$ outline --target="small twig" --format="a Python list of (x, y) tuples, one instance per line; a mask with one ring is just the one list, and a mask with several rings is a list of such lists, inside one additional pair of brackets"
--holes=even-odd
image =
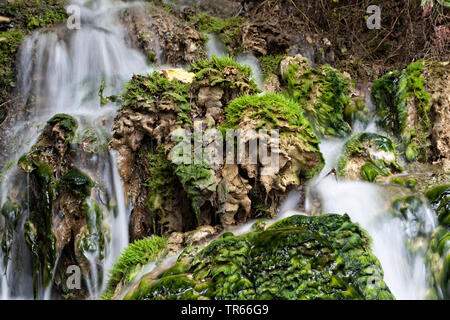
[(336, 182), (338, 182), (337, 173), (336, 169), (334, 168), (332, 168), (330, 172), (325, 176), (325, 178), (331, 175), (332, 174), (333, 174), (336, 180)]
[(392, 25), (391, 29), (385, 37), (384, 37), (373, 51), (373, 52), (377, 51), (377, 50), (381, 45), (388, 37), (394, 30), (396, 24), (399, 18), (399, 16), (397, 16), (395, 21), (394, 22), (393, 27)]

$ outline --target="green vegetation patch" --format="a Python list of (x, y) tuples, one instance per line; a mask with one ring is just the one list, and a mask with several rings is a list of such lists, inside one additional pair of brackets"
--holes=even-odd
[(439, 223), (448, 227), (450, 227), (450, 185), (441, 185), (443, 186), (438, 186), (432, 189), (428, 190), (425, 194), (438, 217)]
[(191, 123), (190, 114), (189, 94), (190, 90), (188, 86), (178, 81), (170, 81), (163, 75), (156, 71), (151, 74), (143, 75), (134, 75), (130, 81), (126, 84), (126, 90), (122, 96), (122, 109), (129, 108), (135, 111), (144, 111), (157, 102), (162, 102), (168, 104), (174, 104), (176, 107), (177, 116), (180, 123), (189, 124)]
[(362, 178), (367, 181), (372, 182), (379, 176), (388, 176), (393, 172), (397, 171), (401, 172), (403, 170), (397, 162), (397, 153), (392, 140), (385, 136), (373, 133), (361, 133), (354, 136), (347, 141), (343, 147), (343, 151), (338, 160), (337, 171), (339, 176), (345, 176), (348, 174), (347, 170), (347, 166), (353, 164), (353, 159), (357, 158), (362, 159), (363, 164), (361, 165), (360, 172)]
[(242, 27), (246, 20), (245, 18), (241, 17), (232, 17), (225, 19), (221, 19), (204, 14), (200, 14), (193, 17), (190, 22), (191, 24), (195, 24), (198, 31), (200, 32), (217, 34), (219, 38), (228, 49), (230, 52), (241, 48), (242, 42), (240, 35), (242, 31)]
[[(404, 70), (390, 72), (374, 82), (372, 89), (372, 93), (376, 106), (377, 113), (380, 119), (379, 124), (387, 131), (400, 137), (403, 144), (405, 154), (407, 161), (412, 161), (416, 159), (422, 161), (426, 161), (430, 154), (430, 144), (429, 139), (431, 134), (430, 104), (431, 95), (425, 90), (426, 80), (423, 74), (431, 64), (423, 60), (420, 60), (411, 64)], [(408, 116), (412, 113), (417, 113), (417, 118), (414, 123), (407, 123)], [(414, 106), (413, 111), (407, 106)]]
[(162, 254), (167, 244), (167, 239), (153, 235), (150, 237), (135, 241), (125, 249), (111, 271), (107, 287), (102, 295), (102, 299), (108, 300), (111, 299), (114, 294), (116, 286), (123, 280), (125, 285), (132, 281), (132, 275), (136, 274), (137, 270), (149, 263), (158, 259)]
[(195, 78), (197, 82), (203, 83), (211, 87), (219, 86), (224, 88), (233, 89), (237, 89), (242, 94), (256, 94), (261, 92), (252, 78), (252, 69), (248, 66), (239, 64), (233, 57), (229, 56), (222, 57), (212, 56), (212, 59), (199, 59), (190, 66), (189, 71), (196, 74)]
[(146, 279), (139, 284), (137, 289), (128, 293), (125, 299), (224, 299), (228, 300), (239, 299), (246, 300), (259, 299), (394, 299), (383, 280), (383, 273), (377, 258), (370, 252), (370, 240), (366, 232), (356, 224), (352, 223), (347, 215), (324, 215), (319, 217), (294, 216), (278, 222), (264, 231), (252, 232), (242, 236), (228, 235), (212, 242), (195, 256), (187, 268), (177, 268), (178, 272), (173, 271), (168, 274), (164, 274), (156, 281)]
[(278, 75), (280, 75), (280, 63), (285, 57), (285, 55), (268, 55), (259, 57), (261, 64), (261, 68), (263, 72), (266, 77), (271, 74)]
[(63, 186), (72, 192), (79, 194), (81, 198), (85, 198), (90, 195), (91, 189), (94, 185), (94, 183), (89, 176), (77, 168), (71, 168), (66, 174), (62, 176), (58, 183), (59, 186)]
[(351, 132), (350, 126), (344, 119), (344, 109), (351, 103), (350, 96), (349, 82), (340, 72), (328, 65), (322, 65), (315, 69), (309, 67), (303, 70), (304, 66), (292, 62), (283, 78), (288, 85), (288, 93), (300, 106), (318, 134), (324, 137), (347, 137)]

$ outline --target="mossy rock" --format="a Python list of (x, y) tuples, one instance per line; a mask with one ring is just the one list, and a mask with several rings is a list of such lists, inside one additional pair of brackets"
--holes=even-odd
[(370, 182), (374, 182), (378, 176), (388, 176), (394, 172), (399, 172), (403, 171), (397, 161), (397, 152), (393, 143), (388, 137), (373, 133), (361, 133), (354, 136), (345, 143), (342, 153), (338, 160), (337, 169), (338, 175), (352, 180), (363, 179)]
[(412, 161), (417, 160), (425, 163), (433, 154), (431, 139), (433, 125), (432, 120), (431, 103), (432, 97), (428, 87), (433, 87), (433, 79), (440, 77), (445, 64), (436, 63), (424, 60), (418, 60), (401, 71), (391, 71), (374, 82), (372, 89), (372, 94), (376, 107), (376, 111), (379, 117), (379, 125), (392, 134), (396, 135), (400, 140), (403, 153), (408, 161)]
[(63, 176), (61, 178), (58, 183), (59, 187), (64, 186), (70, 191), (79, 194), (82, 199), (90, 195), (91, 189), (94, 185), (94, 183), (89, 176), (77, 168), (72, 168)]
[(272, 74), (278, 76), (280, 76), (280, 64), (283, 59), (284, 59), (285, 55), (265, 55), (267, 56), (263, 56), (259, 57), (259, 61), (261, 62), (261, 68), (265, 76), (266, 77), (267, 77)]
[(196, 61), (190, 66), (189, 71), (195, 73), (195, 80), (192, 86), (193, 88), (205, 86), (222, 88), (225, 92), (226, 100), (231, 100), (239, 96), (247, 94), (256, 94), (260, 92), (254, 80), (252, 80), (252, 70), (249, 66), (239, 64), (233, 57), (229, 56), (222, 57), (212, 56), (211, 59), (204, 59)]
[(15, 229), (17, 225), (18, 219), (19, 219), (22, 212), (22, 210), (19, 204), (15, 202), (8, 199), (4, 204), (2, 208), (1, 213), (5, 219), (9, 231), (13, 232)]
[(163, 273), (154, 279), (145, 277), (127, 293), (125, 299), (150, 300), (157, 299), (293, 299), (394, 299), (383, 280), (383, 273), (377, 258), (370, 252), (370, 241), (367, 233), (356, 224), (352, 223), (347, 215), (332, 215), (314, 217), (306, 216), (292, 216), (273, 225), (264, 231), (252, 232), (242, 236), (228, 236), (215, 240), (182, 267), (172, 268), (170, 272)]
[(429, 201), (433, 209), (436, 213), (438, 217), (439, 223), (448, 227), (450, 227), (450, 185), (442, 185), (429, 190), (425, 194)]
[(349, 81), (337, 70), (328, 65), (322, 65), (315, 68), (310, 67), (306, 59), (296, 57), (289, 62), (288, 66), (284, 72), (283, 78), (287, 85), (288, 93), (300, 106), (318, 134), (323, 137), (347, 137), (351, 132), (351, 127), (344, 119), (344, 111), (351, 103)]
[[(311, 178), (321, 171), (324, 165), (324, 160), (319, 147), (320, 141), (314, 131), (310, 123), (304, 116), (302, 110), (299, 105), (290, 99), (278, 94), (267, 94), (263, 95), (244, 96), (234, 100), (226, 107), (225, 111), (226, 119), (220, 128), (223, 131), (228, 129), (279, 130), (280, 140), (280, 150), (285, 151), (290, 156), (291, 168), (287, 173), (301, 177)], [(296, 150), (295, 154), (290, 151)], [(285, 172), (282, 167), (280, 171)]]
[(237, 16), (224, 19), (217, 18), (206, 14), (198, 14), (198, 15), (191, 17), (189, 23), (195, 26), (199, 32), (208, 33), (213, 33), (217, 35), (221, 41), (227, 48), (229, 52), (233, 52), (238, 49), (242, 47), (242, 40), (240, 36), (242, 31), (242, 27), (246, 20), (244, 17)]
[(430, 241), (428, 251), (426, 256), (426, 260), (430, 269), (430, 280), (435, 290), (436, 296), (442, 299), (450, 300), (450, 217), (449, 213), (450, 197), (450, 185), (441, 185), (428, 190), (425, 194), (429, 201), (431, 206), (436, 214), (440, 225), (436, 229), (433, 234)]
[(136, 112), (154, 111), (148, 109), (156, 103), (160, 103), (167, 106), (174, 105), (176, 109), (175, 110), (179, 124), (192, 124), (189, 116), (191, 110), (189, 102), (189, 94), (190, 90), (187, 85), (178, 81), (170, 81), (163, 75), (158, 72), (153, 72), (152, 74), (142, 75), (134, 75), (130, 81), (126, 84), (126, 89), (121, 98), (123, 102), (121, 109), (124, 110), (129, 109)]
[(450, 231), (449, 227), (443, 226), (439, 226), (432, 235), (430, 242), (428, 251), (426, 256), (426, 260), (430, 269), (431, 277), (430, 275), (430, 280), (436, 292), (437, 297), (447, 300), (450, 299)]

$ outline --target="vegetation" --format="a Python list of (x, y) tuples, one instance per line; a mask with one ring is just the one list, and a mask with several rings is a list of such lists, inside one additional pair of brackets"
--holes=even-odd
[(127, 294), (126, 299), (287, 299), (394, 299), (382, 279), (382, 273), (380, 265), (369, 249), (370, 240), (365, 232), (345, 215), (324, 215), (319, 217), (293, 216), (277, 223), (264, 231), (252, 232), (242, 236), (229, 235), (214, 241), (201, 251), (186, 265), (172, 269), (169, 273), (161, 273), (157, 280), (143, 279), (138, 286)]
[(190, 23), (196, 25), (198, 31), (208, 33), (215, 33), (228, 49), (232, 53), (232, 49), (241, 48), (241, 40), (239, 36), (242, 31), (242, 26), (246, 21), (246, 19), (242, 17), (231, 17), (223, 20), (215, 17), (210, 16), (206, 14), (200, 14), (191, 18)]
[(117, 261), (111, 271), (107, 287), (101, 297), (106, 300), (111, 299), (114, 293), (116, 287), (122, 280), (126, 284), (131, 282), (132, 276), (136, 274), (138, 270), (147, 264), (156, 260), (162, 253), (167, 244), (167, 240), (168, 239), (156, 236), (153, 236), (136, 241), (124, 250), (121, 256)]
[(397, 154), (393, 142), (388, 138), (382, 135), (371, 133), (361, 133), (354, 136), (345, 143), (343, 151), (338, 160), (337, 169), (338, 175), (350, 178), (355, 178), (352, 174), (352, 170), (358, 170), (361, 177), (365, 180), (373, 183), (378, 176), (388, 176), (393, 172), (400, 172), (403, 170), (397, 162)]
[(263, 72), (266, 77), (271, 74), (277, 75), (281, 74), (280, 73), (279, 69), (280, 63), (285, 57), (285, 55), (268, 55), (259, 57), (261, 64), (261, 68)]
[(246, 65), (242, 65), (237, 62), (231, 56), (219, 57), (214, 56), (209, 60), (204, 58), (193, 63), (189, 69), (189, 71), (196, 73), (196, 81), (206, 83), (212, 87), (219, 86), (238, 90), (241, 94), (253, 94), (261, 92), (257, 87), (257, 84), (251, 79), (252, 75), (252, 71), (250, 67)]
[[(311, 178), (323, 168), (323, 159), (320, 153), (319, 146), (320, 142), (309, 122), (303, 115), (302, 109), (293, 101), (281, 95), (273, 94), (266, 94), (264, 95), (247, 95), (233, 100), (225, 109), (225, 113), (226, 119), (220, 128), (223, 132), (226, 129), (236, 129), (244, 125), (248, 119), (256, 120), (254, 130), (264, 129), (268, 130), (275, 129), (279, 129), (281, 140), (281, 149), (290, 149), (285, 143), (296, 144), (299, 150), (305, 153), (315, 152), (320, 154), (321, 161), (315, 162), (311, 158), (307, 161), (303, 159), (301, 154), (297, 155), (295, 160), (300, 162), (297, 174), (303, 173), (306, 177)], [(285, 142), (284, 137), (290, 142)]]
[(350, 103), (350, 95), (349, 83), (340, 72), (328, 65), (319, 66), (317, 69), (313, 69), (304, 63), (291, 63), (286, 73), (283, 77), (288, 87), (288, 93), (300, 106), (316, 131), (320, 136), (327, 137), (343, 137), (347, 136), (351, 133), (351, 129), (349, 125), (344, 119), (344, 110)]
[(183, 124), (191, 124), (190, 113), (189, 94), (190, 90), (188, 86), (178, 81), (169, 81), (167, 78), (156, 71), (151, 74), (143, 75), (134, 75), (126, 86), (126, 90), (122, 96), (122, 109), (129, 108), (135, 111), (140, 111), (161, 100), (166, 102), (175, 104), (177, 108), (177, 114), (179, 122)]
[[(372, 90), (372, 94), (377, 107), (377, 112), (380, 118), (379, 124), (387, 131), (400, 137), (406, 158), (409, 161), (417, 160), (426, 161), (430, 155), (430, 137), (431, 133), (430, 104), (430, 94), (425, 90), (426, 80), (424, 76), (424, 72), (430, 64), (426, 61), (420, 60), (411, 64), (402, 71), (394, 71), (387, 74), (374, 82)], [(408, 115), (417, 113), (417, 119), (415, 123), (408, 123)]]

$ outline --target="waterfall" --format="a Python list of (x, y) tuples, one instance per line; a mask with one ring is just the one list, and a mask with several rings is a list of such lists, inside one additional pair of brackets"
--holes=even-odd
[[(24, 40), (19, 58), (18, 83), (23, 102), (33, 101), (34, 105), (28, 120), (16, 125), (13, 134), (21, 143), (19, 148), (12, 150), (7, 159), (16, 162), (19, 156), (26, 152), (36, 141), (46, 121), (58, 113), (68, 113), (79, 121), (78, 131), (89, 127), (110, 134), (113, 119), (117, 111), (117, 106), (111, 104), (101, 105), (98, 93), (103, 80), (105, 87), (105, 95), (122, 92), (124, 83), (135, 73), (151, 72), (152, 68), (147, 63), (144, 55), (131, 47), (127, 40), (127, 31), (120, 23), (118, 14), (122, 9), (143, 5), (139, 2), (126, 2), (110, 0), (74, 0), (69, 4), (78, 6), (81, 10), (81, 29), (70, 30), (63, 24), (44, 31), (35, 31)], [(106, 257), (101, 261), (96, 253), (87, 252), (91, 272), (90, 279), (84, 279), (93, 298), (98, 298), (107, 282), (107, 276), (118, 255), (128, 244), (128, 230), (129, 210), (126, 206), (121, 183), (115, 163), (114, 154), (96, 156), (87, 163), (82, 159), (77, 159), (77, 166), (88, 173), (96, 183), (106, 186), (104, 198), (118, 204), (108, 211), (106, 219), (112, 237), (106, 247)], [(31, 272), (19, 272), (11, 277), (11, 270), (21, 264), (29, 269), (30, 257), (22, 235), (22, 239), (15, 239), (11, 256), (15, 261), (8, 261), (8, 270), (0, 270), (0, 299), (33, 298)], [(3, 180), (1, 186), (1, 204), (5, 202), (6, 198), (13, 190), (20, 173), (18, 169), (11, 169)], [(41, 294), (38, 298), (51, 298), (51, 288), (46, 288), (45, 295)], [(28, 180), (21, 183), (28, 186)], [(97, 273), (97, 266), (103, 275)]]
[[(359, 223), (369, 234), (372, 240), (372, 251), (379, 260), (384, 272), (384, 279), (396, 299), (424, 299), (429, 288), (427, 271), (424, 252), (410, 252), (407, 247), (408, 240), (414, 236), (411, 231), (414, 226), (415, 222), (395, 217), (389, 213), (391, 199), (384, 187), (373, 183), (358, 181), (337, 181), (333, 175), (326, 176), (335, 165), (346, 140), (324, 140), (321, 144), (321, 150), (324, 156), (326, 164), (320, 175), (309, 182), (309, 196), (306, 201), (306, 211), (311, 210), (311, 194), (315, 193), (320, 198), (322, 213), (348, 214), (353, 221)], [(419, 211), (419, 223), (424, 225), (424, 232), (429, 236), (438, 223), (427, 204), (423, 204)], [(292, 211), (284, 212), (279, 213), (284, 217), (292, 215)], [(373, 124), (369, 124), (368, 129), (373, 131)]]

